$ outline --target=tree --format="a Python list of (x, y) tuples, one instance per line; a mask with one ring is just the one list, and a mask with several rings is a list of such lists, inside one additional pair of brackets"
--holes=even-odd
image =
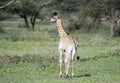
[(3, 3), (8, 3), (6, 4), (1, 6), (2, 9), (3, 7), (5, 12), (6, 11), (8, 13), (12, 13), (13, 15), (16, 14), (20, 16), (20, 17), (24, 19), (27, 29), (28, 28), (32, 27), (33, 31), (34, 31), (36, 19), (38, 16), (40, 12), (40, 11), (42, 8), (43, 7), (48, 4), (45, 4), (47, 0), (10, 0), (12, 1), (8, 0), (3, 0), (1, 1), (0, 2)]
[[(37, 6), (37, 2), (36, 2), (32, 0), (27, 1), (29, 0), (22, 0), (20, 3), (16, 4), (13, 5), (15, 6), (10, 7), (10, 10), (14, 11), (12, 13), (18, 14), (20, 17), (24, 19), (27, 29), (28, 28), (32, 27), (33, 31), (34, 30), (35, 24), (36, 19), (39, 12), (39, 6)], [(29, 16), (31, 20), (30, 21), (29, 23), (28, 18)], [(31, 27), (30, 25), (31, 23)]]
[(116, 16), (119, 16), (115, 13), (118, 12), (119, 12), (118, 14), (120, 14), (120, 12), (119, 9), (120, 11), (120, 4), (119, 6), (120, 2), (119, 0), (108, 0), (108, 3), (107, 8), (108, 6), (107, 11), (110, 18), (110, 36), (113, 37), (115, 36), (115, 27), (116, 23), (115, 25), (116, 18), (119, 18)]
[(110, 37), (114, 37), (115, 35), (115, 22), (117, 17), (116, 12), (120, 12), (119, 9), (120, 11), (120, 7), (119, 3), (120, 1), (118, 0), (103, 0), (95, 1), (97, 0), (92, 0), (87, 4), (86, 8), (87, 7), (88, 12), (87, 12), (89, 17), (93, 18), (93, 24), (91, 25), (95, 25), (95, 22), (99, 22), (100, 23), (101, 22), (101, 18), (108, 18), (109, 16), (110, 24)]
[(6, 8), (10, 6), (11, 5), (17, 1), (15, 0), (0, 0), (0, 12), (1, 16), (0, 14), (0, 20), (8, 19), (11, 15), (11, 14), (7, 12)]

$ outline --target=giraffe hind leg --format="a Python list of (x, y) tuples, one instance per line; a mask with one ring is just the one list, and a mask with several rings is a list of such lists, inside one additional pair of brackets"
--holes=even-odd
[(76, 50), (74, 48), (72, 51), (72, 76), (74, 76), (74, 66), (75, 56)]
[(60, 54), (59, 58), (60, 57), (59, 59), (60, 67), (60, 77), (62, 77), (62, 50), (59, 50)]

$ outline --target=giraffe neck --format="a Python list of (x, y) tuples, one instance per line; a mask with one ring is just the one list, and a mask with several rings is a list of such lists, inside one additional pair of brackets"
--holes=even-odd
[(67, 36), (68, 36), (68, 34), (65, 28), (64, 27), (62, 22), (61, 19), (57, 19), (56, 24), (57, 22), (58, 31), (60, 38)]

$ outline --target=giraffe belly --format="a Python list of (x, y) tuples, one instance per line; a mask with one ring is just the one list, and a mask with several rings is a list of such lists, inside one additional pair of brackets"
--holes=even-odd
[(58, 47), (59, 50), (65, 50), (65, 46), (61, 44), (59, 44)]
[(71, 51), (73, 47), (73, 46), (68, 44), (62, 43), (63, 44), (59, 43), (58, 48), (60, 50), (65, 51), (63, 52), (70, 51)]

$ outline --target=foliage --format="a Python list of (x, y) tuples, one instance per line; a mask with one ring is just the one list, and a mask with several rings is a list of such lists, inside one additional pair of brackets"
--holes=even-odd
[[(8, 6), (1, 10), (0, 11), (2, 13), (0, 17), (1, 18), (0, 20), (11, 17), (10, 13), (14, 14), (13, 16), (16, 14), (23, 18), (27, 27), (32, 27), (33, 31), (35, 29), (36, 19), (36, 18), (41, 19), (46, 22), (50, 16), (51, 13), (55, 11), (59, 12), (59, 13), (63, 18), (68, 19), (69, 24), (68, 26), (71, 31), (74, 30), (78, 30), (82, 28), (86, 29), (86, 31), (95, 30), (95, 31), (99, 29), (104, 21), (106, 21), (109, 23), (109, 27), (111, 28), (107, 29), (110, 31), (110, 36), (116, 36), (116, 32), (117, 32), (117, 36), (119, 36), (119, 31), (118, 26), (117, 28), (117, 23), (116, 23), (120, 16), (119, 13), (120, 8), (119, 4), (119, 0), (98, 0), (100, 1), (92, 0), (48, 0), (50, 1), (44, 0), (20, 0), (22, 1), (18, 3), (14, 3)], [(10, 1), (11, 0), (6, 0), (4, 1), (2, 0), (0, 5), (4, 4)], [(116, 31), (117, 29), (118, 31)], [(70, 17), (72, 18), (69, 18)]]

